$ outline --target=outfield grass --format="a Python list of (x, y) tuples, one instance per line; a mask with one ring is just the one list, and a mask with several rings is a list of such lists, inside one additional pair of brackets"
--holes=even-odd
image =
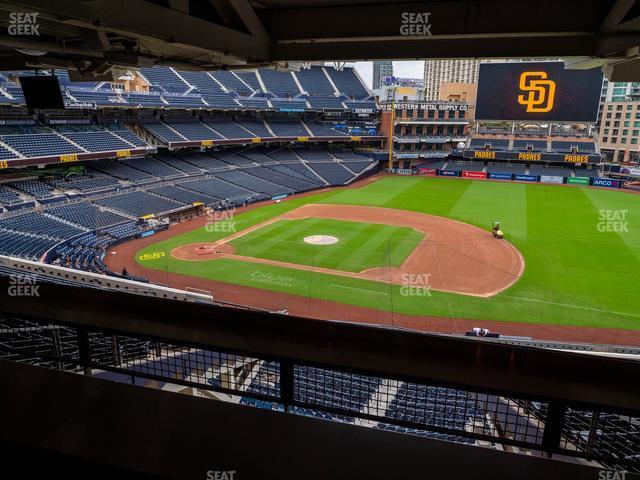
[[(368, 223), (315, 218), (292, 220), (280, 220), (231, 241), (237, 255), (253, 257), (351, 272), (359, 272), (371, 268), (387, 266), (395, 267), (400, 265), (421, 241), (424, 235), (410, 228)], [(312, 235), (329, 235), (338, 238), (339, 242), (329, 245), (314, 245), (304, 242), (304, 237)]]
[[(526, 264), (524, 274), (516, 284), (494, 297), (487, 299), (434, 291), (430, 297), (407, 297), (401, 295), (400, 287), (377, 282), (224, 259), (200, 262), (190, 262), (173, 259), (168, 254), (171, 249), (186, 243), (209, 242), (228, 236), (227, 232), (210, 232), (200, 229), (151, 245), (137, 254), (165, 251), (167, 255), (159, 259), (139, 262), (146, 267), (232, 283), (408, 314), (599, 327), (640, 329), (640, 298), (638, 279), (640, 268), (640, 196), (613, 191), (573, 187), (398, 176), (386, 177), (363, 188), (321, 193), (253, 210), (238, 216), (236, 229), (244, 229), (307, 203), (325, 203), (380, 206), (444, 216), (488, 229), (493, 221), (500, 220), (507, 237), (523, 254)], [(625, 232), (603, 231), (598, 228), (602, 210), (626, 215)]]

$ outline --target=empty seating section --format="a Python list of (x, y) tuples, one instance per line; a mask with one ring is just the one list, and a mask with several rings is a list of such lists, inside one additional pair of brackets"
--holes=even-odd
[(17, 204), (22, 202), (22, 201), (18, 192), (4, 185), (0, 185), (0, 205), (12, 205)]
[(289, 100), (279, 99), (270, 99), (271, 103), (275, 109), (282, 111), (303, 111), (307, 109), (306, 99), (293, 99)]
[(52, 239), (44, 238), (34, 235), (25, 234), (14, 232), (0, 231), (0, 255), (6, 255), (19, 257), (34, 260), (38, 260), (51, 248), (58, 242)]
[(466, 392), (443, 387), (429, 386), (410, 383), (403, 383), (398, 390), (394, 398), (390, 403), (385, 414), (388, 418), (463, 432), (473, 426), (476, 421), (478, 425), (484, 425), (484, 419), (482, 411), (476, 407), (476, 402), (468, 396)]
[(148, 145), (140, 138), (128, 129), (124, 127), (120, 127), (114, 126), (109, 128), (114, 134), (133, 145), (135, 147), (148, 147)]
[(332, 161), (333, 157), (329, 152), (323, 149), (315, 148), (294, 148), (293, 151), (301, 158), (306, 160), (321, 161)]
[(109, 211), (103, 210), (96, 206), (90, 203), (82, 203), (52, 208), (46, 212), (50, 214), (65, 220), (92, 230), (128, 221), (128, 218), (121, 216)]
[(232, 170), (214, 174), (219, 178), (233, 184), (250, 190), (254, 192), (261, 193), (273, 196), (292, 192), (291, 188), (287, 188), (250, 175), (243, 170)]
[(375, 102), (347, 101), (344, 102), (348, 109), (359, 110), (365, 110), (376, 111), (377, 108)]
[(323, 67), (313, 66), (307, 69), (303, 69), (294, 73), (305, 92), (312, 94), (327, 96), (332, 96), (335, 94), (335, 90), (325, 75)]
[(309, 133), (304, 127), (300, 121), (279, 121), (271, 120), (269, 123), (271, 129), (277, 137), (288, 137), (309, 136)]
[(55, 187), (45, 182), (38, 180), (20, 180), (9, 183), (9, 186), (17, 190), (19, 190), (40, 200), (55, 196), (54, 191)]
[(81, 233), (85, 231), (52, 218), (42, 213), (31, 212), (23, 215), (7, 218), (0, 221), (0, 229), (11, 230), (20, 233), (26, 232), (46, 236), (50, 238), (67, 238)]
[(291, 72), (286, 72), (268, 69), (260, 69), (259, 74), (264, 84), (268, 91), (282, 98), (289, 98), (297, 96), (301, 93), (293, 77)]
[(316, 187), (323, 185), (323, 182), (315, 175), (302, 164), (300, 162), (299, 164), (275, 165), (264, 167), (274, 171), (312, 184)]
[(353, 68), (348, 67), (342, 70), (338, 70), (331, 68), (327, 68), (326, 70), (329, 74), (333, 82), (341, 93), (351, 98), (360, 99), (360, 100), (368, 98), (370, 96), (367, 90), (357, 77)]
[(185, 203), (180, 203), (176, 201), (163, 198), (144, 192), (131, 192), (103, 199), (96, 201), (97, 204), (118, 210), (127, 214), (138, 217), (150, 214), (159, 214), (183, 207)]
[(433, 160), (417, 165), (418, 169), (422, 168), (431, 169), (441, 169), (445, 166), (444, 165), (449, 161), (445, 159), (446, 160)]
[(487, 166), (487, 172), (494, 173), (517, 174), (524, 174), (526, 170), (526, 164), (510, 163), (505, 163), (489, 162)]
[(32, 134), (4, 135), (0, 136), (0, 140), (27, 157), (42, 157), (74, 153), (82, 153), (84, 150), (76, 146), (58, 134), (52, 133), (43, 133), (41, 134)]
[(219, 71), (210, 72), (210, 75), (216, 79), (220, 83), (229, 91), (234, 91), (243, 96), (250, 96), (254, 91), (254, 89), (234, 73), (230, 71), (218, 70)]
[(206, 124), (224, 137), (230, 139), (252, 138), (254, 135), (235, 122), (224, 117), (220, 117), (209, 120), (205, 120)]
[(245, 129), (254, 134), (255, 136), (263, 138), (270, 137), (274, 137), (269, 131), (262, 120), (253, 119), (249, 118), (239, 118), (235, 121)]
[(90, 89), (79, 87), (66, 86), (67, 95), (70, 96), (69, 101), (74, 99), (78, 102), (83, 103), (92, 103), (104, 106), (108, 105), (119, 106), (125, 106), (128, 102), (115, 92), (109, 90), (99, 89)]
[(375, 162), (372, 162), (368, 160), (363, 160), (365, 161), (353, 161), (343, 162), (343, 165), (355, 173), (359, 173), (361, 172)]
[(328, 124), (324, 124), (315, 122), (305, 122), (306, 126), (311, 130), (314, 136), (332, 136), (334, 137), (339, 136), (344, 134), (332, 128)]
[(594, 142), (576, 141), (552, 141), (552, 150), (559, 152), (570, 152), (574, 151), (584, 153), (595, 153), (596, 150)]
[(175, 92), (182, 93), (188, 90), (189, 87), (172, 68), (166, 67), (155, 67), (151, 68), (142, 68), (141, 71), (142, 75), (153, 85), (158, 86), (164, 90), (170, 92)]
[(222, 139), (223, 137), (215, 132), (204, 124), (198, 121), (184, 121), (180, 122), (174, 121), (167, 124), (180, 134), (189, 140), (197, 141), (206, 140), (213, 140)]
[(571, 175), (571, 168), (562, 166), (548, 166), (542, 165), (530, 164), (529, 170), (531, 175), (563, 176), (567, 177)]
[(238, 99), (241, 104), (248, 109), (255, 110), (264, 110), (269, 108), (268, 101), (265, 97), (253, 97), (251, 98), (242, 98)]
[(217, 152), (209, 154), (209, 155), (216, 159), (220, 160), (226, 164), (235, 166), (252, 165), (255, 163), (249, 156), (245, 156), (239, 155), (235, 153), (223, 152)]
[(0, 146), (0, 160), (8, 159), (17, 158), (17, 155), (3, 146)]
[(56, 179), (50, 181), (56, 188), (63, 191), (76, 190), (85, 193), (91, 193), (101, 191), (113, 190), (119, 186), (120, 184), (117, 179), (110, 176), (100, 174), (88, 175), (83, 174), (81, 175), (76, 175), (68, 176), (63, 179)]
[(342, 372), (307, 366), (301, 366), (295, 365), (294, 372), (296, 379), (294, 393), (294, 399), (302, 403), (351, 411), (355, 413), (362, 411), (368, 404), (381, 383), (380, 378), (363, 375)]
[(109, 131), (86, 131), (88, 132), (65, 133), (66, 137), (86, 150), (93, 152), (110, 151), (131, 149), (133, 145), (121, 139)]
[(300, 192), (310, 190), (317, 187), (317, 184), (304, 180), (264, 167), (254, 167), (245, 169), (243, 171), (259, 178), (267, 180), (272, 183), (286, 187), (295, 192)]
[(155, 157), (158, 161), (163, 163), (180, 171), (192, 175), (197, 175), (201, 173), (200, 169), (192, 164), (185, 161), (172, 155), (159, 155)]
[(195, 202), (202, 202), (208, 205), (218, 203), (220, 200), (214, 197), (175, 186), (164, 186), (148, 190), (149, 192), (175, 201), (187, 204), (191, 204)]
[(208, 106), (208, 101), (206, 105), (204, 101), (203, 102), (203, 97), (199, 95), (175, 94), (164, 94), (163, 97), (166, 102), (168, 107), (191, 108), (204, 108)]
[(575, 170), (575, 175), (578, 177), (584, 177), (595, 178), (600, 176), (597, 169), (595, 168), (591, 168), (589, 169), (581, 167), (576, 167)]
[(147, 157), (143, 159), (132, 159), (120, 160), (119, 162), (128, 167), (145, 172), (156, 177), (171, 178), (183, 177), (184, 173), (151, 157)]
[(205, 179), (180, 183), (179, 186), (190, 190), (219, 198), (228, 200), (245, 199), (249, 199), (257, 196), (256, 193), (235, 185), (216, 178), (209, 178)]
[(472, 138), (470, 142), (470, 148), (483, 149), (488, 148), (494, 150), (504, 150), (508, 149), (509, 145), (509, 139), (481, 138)]
[(447, 168), (450, 170), (476, 171), (482, 171), (484, 168), (484, 164), (481, 162), (454, 161), (453, 161), (448, 164)]
[(187, 141), (187, 139), (176, 132), (167, 125), (162, 122), (158, 121), (148, 121), (142, 123), (142, 126), (153, 135), (162, 141), (167, 142), (180, 142)]
[(95, 169), (112, 176), (124, 180), (141, 183), (158, 180), (156, 178), (140, 170), (136, 169), (114, 160), (103, 160), (94, 166)]
[(308, 166), (316, 172), (330, 184), (335, 185), (339, 185), (344, 184), (354, 178), (353, 174), (341, 165), (334, 162), (330, 162), (326, 163), (308, 163)]
[(255, 91), (261, 91), (262, 89), (258, 80), (256, 73), (251, 71), (239, 71), (235, 72), (239, 79), (245, 83), (251, 88)]
[(309, 104), (312, 109), (344, 109), (343, 103), (339, 98), (333, 97), (323, 97), (311, 96), (307, 99)]
[(527, 140), (515, 139), (513, 142), (513, 149), (520, 150), (526, 150), (530, 149), (534, 151), (547, 151), (547, 140)]
[(162, 99), (159, 93), (155, 92), (145, 93), (128, 92), (123, 94), (123, 98), (132, 106), (143, 107), (164, 107), (166, 104)]

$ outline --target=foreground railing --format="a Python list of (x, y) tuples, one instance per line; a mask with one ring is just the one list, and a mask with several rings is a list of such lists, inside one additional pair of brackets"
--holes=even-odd
[(559, 455), (598, 461), (605, 467), (640, 472), (640, 411), (574, 401), (568, 401), (484, 388), (456, 382), (430, 381), (408, 375), (382, 373), (373, 366), (366, 370), (284, 356), (225, 348), (210, 342), (200, 343), (83, 325), (76, 325), (11, 315), (0, 315), (0, 358), (140, 385), (162, 388), (167, 384), (189, 387), (212, 394), (219, 399), (297, 414), (469, 444), (523, 449), (538, 454)]

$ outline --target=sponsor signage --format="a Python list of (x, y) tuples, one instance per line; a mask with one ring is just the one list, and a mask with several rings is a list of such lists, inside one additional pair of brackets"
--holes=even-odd
[(506, 160), (533, 161), (546, 161), (574, 163), (598, 163), (601, 159), (601, 155), (585, 154), (568, 154), (545, 152), (528, 152), (506, 151), (482, 150), (472, 150), (470, 149), (463, 152), (463, 157), (467, 158), (487, 160), (499, 159)]
[(201, 146), (204, 147), (209, 147), (213, 145), (213, 141), (211, 140), (202, 140), (201, 142)]
[(620, 174), (628, 175), (633, 176), (639, 176), (640, 178), (640, 168), (622, 167), (620, 170)]
[(155, 230), (151, 230), (143, 232), (140, 234), (140, 238), (142, 238), (154, 235), (156, 233)]
[(593, 186), (607, 188), (619, 188), (620, 184), (619, 180), (597, 177), (599, 178), (594, 178), (593, 182)]
[(515, 176), (515, 180), (518, 181), (533, 182), (537, 182), (538, 180), (538, 176), (531, 175), (517, 174)]
[(65, 163), (74, 162), (78, 161), (78, 155), (76, 154), (66, 154), (58, 156), (61, 163)]
[(436, 173), (436, 169), (428, 168), (419, 168), (418, 170), (419, 174), (430, 176), (435, 176), (437, 172)]
[(486, 174), (485, 172), (471, 171), (463, 171), (462, 173), (462, 177), (467, 178), (485, 179), (486, 178)]
[(9, 164), (7, 160), (0, 160), (0, 169), (5, 169), (9, 167)]
[(458, 177), (459, 175), (459, 171), (445, 170), (440, 169), (439, 171), (438, 169), (438, 175), (441, 176), (445, 176)]
[(477, 120), (544, 121), (572, 121), (590, 123), (596, 121), (601, 90), (603, 74), (599, 68), (577, 70), (564, 69), (564, 62), (559, 62), (519, 62), (481, 63), (479, 69), (476, 110), (475, 116)]
[(262, 141), (262, 139), (260, 138), (252, 138), (251, 141), (253, 143), (261, 143)]
[(588, 177), (567, 177), (567, 184), (582, 185), (589, 185), (590, 183), (590, 178)]
[(564, 177), (560, 176), (541, 175), (540, 178), (540, 182), (545, 183), (563, 184), (564, 182)]
[(131, 156), (131, 151), (129, 150), (120, 150), (116, 151), (116, 157), (119, 158), (123, 158)]
[(512, 174), (504, 173), (489, 173), (489, 177), (490, 179), (501, 180), (512, 180)]
[(279, 110), (281, 112), (304, 112), (306, 108), (302, 107), (280, 107)]
[(453, 102), (396, 102), (392, 103), (386, 103), (379, 105), (379, 109), (383, 111), (398, 110), (413, 110), (436, 111), (467, 111), (469, 107), (468, 104)]

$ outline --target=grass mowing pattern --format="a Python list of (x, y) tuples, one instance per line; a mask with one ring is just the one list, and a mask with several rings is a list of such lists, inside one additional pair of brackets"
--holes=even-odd
[[(352, 272), (359, 272), (371, 268), (389, 266), (394, 267), (399, 266), (421, 241), (424, 235), (410, 228), (367, 223), (315, 218), (306, 219), (281, 220), (242, 236), (230, 242), (235, 247), (235, 253), (239, 255)], [(330, 245), (312, 245), (304, 242), (304, 237), (317, 234), (334, 236), (339, 239), (338, 243)]]
[[(380, 206), (444, 216), (488, 229), (494, 220), (501, 221), (507, 237), (523, 254), (526, 264), (524, 275), (515, 285), (494, 297), (487, 299), (434, 291), (430, 297), (403, 297), (399, 287), (377, 282), (222, 259), (205, 262), (187, 262), (170, 258), (168, 252), (181, 244), (212, 241), (228, 236), (227, 232), (209, 232), (199, 229), (147, 247), (137, 255), (165, 250), (168, 254), (160, 259), (140, 262), (146, 267), (259, 288), (408, 314), (613, 328), (640, 329), (640, 297), (637, 280), (640, 269), (640, 196), (613, 191), (570, 187), (397, 176), (386, 177), (363, 188), (322, 193), (253, 210), (238, 216), (236, 228), (241, 230), (307, 203), (325, 203)], [(599, 232), (598, 225), (602, 210), (627, 210), (628, 232)]]

